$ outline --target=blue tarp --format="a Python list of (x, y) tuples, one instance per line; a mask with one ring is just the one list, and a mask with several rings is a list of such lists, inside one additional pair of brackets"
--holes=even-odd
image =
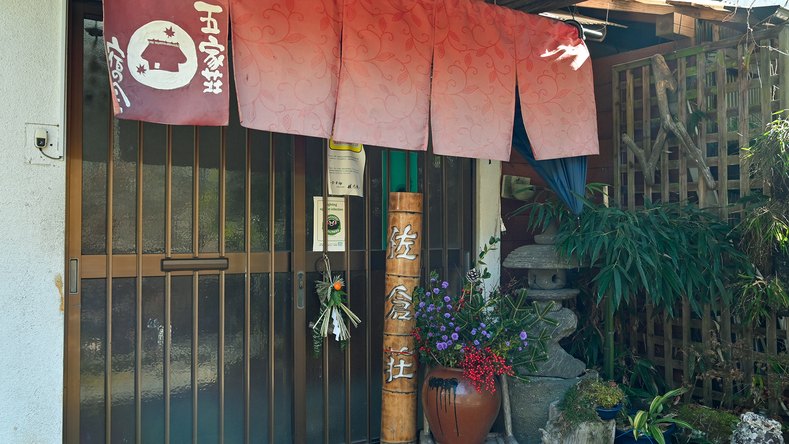
[(516, 89), (515, 119), (512, 145), (531, 165), (540, 176), (545, 180), (548, 185), (568, 206), (574, 214), (580, 214), (583, 209), (583, 204), (573, 193), (583, 196), (585, 191), (587, 171), (587, 156), (583, 156), (545, 160), (535, 160), (530, 142), (524, 126), (519, 97)]

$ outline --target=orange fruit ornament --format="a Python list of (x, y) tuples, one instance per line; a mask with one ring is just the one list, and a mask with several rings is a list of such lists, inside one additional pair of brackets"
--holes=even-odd
[(343, 286), (339, 283), (341, 282), (335, 282), (333, 286), (334, 289), (339, 291), (342, 287)]

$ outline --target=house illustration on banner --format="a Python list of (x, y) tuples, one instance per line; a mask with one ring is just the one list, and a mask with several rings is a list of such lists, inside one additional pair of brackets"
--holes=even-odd
[(179, 72), (179, 65), (186, 62), (187, 58), (180, 48), (180, 44), (176, 42), (171, 42), (155, 39), (148, 39), (148, 45), (141, 55), (142, 59), (148, 61), (149, 69), (156, 70), (160, 70), (172, 72)]

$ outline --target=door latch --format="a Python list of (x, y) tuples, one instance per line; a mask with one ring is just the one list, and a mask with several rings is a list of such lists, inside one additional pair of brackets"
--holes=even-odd
[(298, 271), (297, 274), (297, 287), (298, 285), (297, 294), (297, 309), (304, 309), (305, 288), (305, 284), (304, 279), (305, 279), (305, 275), (304, 271)]

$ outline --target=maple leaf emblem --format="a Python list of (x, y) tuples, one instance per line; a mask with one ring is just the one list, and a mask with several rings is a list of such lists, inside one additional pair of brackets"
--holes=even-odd
[(172, 38), (174, 35), (175, 34), (173, 30), (172, 26), (168, 28), (163, 32), (167, 35), (168, 38)]
[(137, 70), (136, 68), (138, 74), (140, 74), (145, 75), (146, 71), (147, 71), (145, 67), (141, 64), (139, 66), (138, 64)]

